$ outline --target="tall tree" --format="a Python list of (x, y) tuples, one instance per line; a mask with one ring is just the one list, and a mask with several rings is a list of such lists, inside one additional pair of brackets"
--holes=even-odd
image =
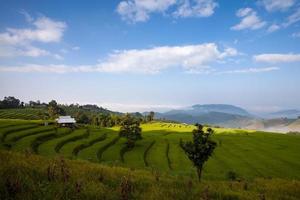
[(153, 121), (154, 119), (155, 114), (152, 110), (150, 113), (149, 111), (148, 117), (148, 121)]
[(119, 134), (122, 138), (123, 137), (127, 138), (127, 147), (129, 148), (133, 148), (135, 144), (135, 141), (138, 140), (142, 139), (141, 132), (140, 123), (138, 119), (136, 119), (129, 114), (126, 114), (121, 122), (121, 126)]
[(75, 118), (78, 123), (85, 124), (89, 124), (91, 122), (88, 116), (84, 112), (80, 111), (75, 114)]
[(193, 141), (184, 142), (181, 140), (180, 144), (183, 149), (187, 155), (189, 159), (193, 162), (194, 166), (197, 168), (197, 172), (199, 181), (201, 180), (202, 172), (202, 171), (204, 164), (209, 158), (212, 154), (217, 145), (218, 144), (209, 138), (213, 134), (213, 130), (210, 128), (207, 129), (207, 133), (203, 131), (203, 126), (200, 124), (196, 124), (197, 129), (193, 130)]
[(20, 107), (20, 100), (12, 96), (7, 96), (9, 97), (4, 97), (4, 100), (0, 101), (0, 108), (16, 108)]
[(65, 115), (65, 111), (60, 107), (58, 105), (56, 101), (54, 100), (53, 100), (49, 102), (48, 105), (48, 111), (50, 118), (54, 119), (55, 118), (59, 116), (60, 115)]

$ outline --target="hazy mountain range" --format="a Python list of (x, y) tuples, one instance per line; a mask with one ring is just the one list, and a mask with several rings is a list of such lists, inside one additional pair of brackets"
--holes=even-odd
[(295, 109), (291, 110), (284, 110), (272, 113), (268, 113), (264, 116), (258, 116), (253, 114), (242, 108), (233, 105), (219, 104), (212, 104), (198, 105), (198, 104), (184, 109), (172, 110), (162, 113), (156, 113), (154, 117), (158, 118), (177, 121), (184, 123), (194, 123), (198, 122), (204, 124), (208, 124), (221, 126), (225, 127), (240, 128), (263, 130), (282, 132), (295, 131), (300, 131), (300, 119), (297, 118), (300, 116), (300, 111)]

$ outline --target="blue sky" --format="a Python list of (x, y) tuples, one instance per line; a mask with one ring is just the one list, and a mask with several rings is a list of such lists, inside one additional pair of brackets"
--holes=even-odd
[(233, 1), (229, 4), (227, 0), (110, 0), (82, 2), (78, 1), (26, 1), (2, 0), (0, 8), (0, 91), (1, 97), (12, 95), (25, 101), (34, 100), (49, 101), (53, 98), (62, 103), (94, 103), (115, 110), (123, 111), (166, 110), (172, 108), (178, 108), (195, 104), (222, 103), (238, 105), (255, 112), (266, 112), (291, 108), (300, 108), (300, 95), (299, 91), (300, 79), (300, 2), (296, 0), (257, 0)]

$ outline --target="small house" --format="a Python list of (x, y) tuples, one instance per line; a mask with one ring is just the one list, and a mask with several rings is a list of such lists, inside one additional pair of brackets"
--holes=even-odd
[(60, 117), (56, 119), (57, 124), (61, 126), (73, 127), (76, 123), (76, 120), (70, 116), (58, 116)]

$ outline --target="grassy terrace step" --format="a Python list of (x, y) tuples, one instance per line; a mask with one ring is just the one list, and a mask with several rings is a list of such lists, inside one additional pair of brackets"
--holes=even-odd
[(57, 128), (59, 129), (55, 129), (55, 131), (47, 134), (44, 134), (35, 138), (35, 139), (31, 144), (31, 149), (32, 149), (34, 153), (38, 153), (40, 151), (38, 150), (40, 145), (52, 139), (65, 136), (71, 133), (72, 130), (68, 128)]
[(73, 154), (74, 148), (79, 149), (74, 151), (76, 151), (80, 150), (81, 147), (86, 148), (89, 146), (90, 146), (100, 140), (100, 141), (104, 139), (103, 136), (103, 130), (97, 129), (90, 129), (89, 132), (89, 136), (78, 140), (71, 141), (63, 146), (60, 151), (60, 154), (64, 155), (66, 157), (73, 158), (74, 156), (74, 152)]
[(121, 137), (112, 145), (111, 145), (107, 148), (105, 150), (102, 154), (101, 161), (102, 162), (109, 164), (120, 164), (121, 166), (122, 162), (121, 155), (120, 156), (121, 151), (125, 146), (126, 148), (126, 142), (127, 140), (125, 138)]
[[(232, 140), (227, 140), (227, 144), (237, 149), (240, 149), (239, 153), (245, 156), (250, 160), (256, 160), (257, 164), (255, 165), (258, 169), (261, 174), (265, 174), (268, 172), (272, 177), (277, 175), (282, 178), (290, 178), (295, 177), (300, 178), (300, 159), (294, 159), (289, 152), (285, 150), (281, 151), (276, 151), (278, 146), (276, 145), (267, 145), (265, 146), (254, 143), (253, 139), (251, 139), (246, 143), (242, 145), (238, 143), (231, 139)], [(289, 165), (290, 170), (285, 169), (286, 165)], [(269, 168), (271, 164), (272, 168)], [(268, 139), (271, 141), (273, 140)], [(300, 158), (299, 154), (298, 157)]]
[(38, 150), (39, 152), (39, 154), (49, 156), (56, 156), (57, 154), (55, 148), (58, 144), (63, 142), (63, 144), (65, 140), (69, 141), (70, 139), (71, 138), (79, 136), (86, 133), (86, 130), (84, 129), (79, 129), (81, 130), (76, 130), (69, 133), (70, 134), (65, 134), (59, 135), (56, 137), (49, 139), (51, 140), (46, 141), (40, 145)]
[(96, 143), (89, 147), (82, 150), (78, 153), (77, 157), (81, 159), (86, 159), (93, 162), (99, 162), (97, 155), (97, 152), (102, 148), (112, 141), (118, 134), (117, 132), (110, 129), (105, 129), (104, 128), (103, 133), (107, 135), (106, 136), (105, 140), (100, 141)]
[(0, 112), (0, 118), (5, 119), (23, 119), (27, 120), (32, 119), (40, 119), (39, 115), (38, 117), (39, 112), (43, 110), (44, 109), (35, 109), (29, 108), (26, 108), (22, 109), (1, 109)]
[(148, 155), (150, 150), (153, 146), (155, 144), (155, 140), (153, 140), (147, 147), (144, 152), (143, 157), (144, 163), (146, 167), (149, 167)]
[[(119, 138), (121, 137), (117, 136), (115, 137), (107, 143), (100, 147), (100, 148), (97, 152), (97, 157), (100, 162), (106, 161), (105, 160), (103, 155), (106, 150), (112, 146), (113, 146), (121, 139)], [(120, 155), (120, 151), (116, 151), (118, 152), (114, 152), (118, 154), (114, 156), (118, 157), (116, 158), (118, 159), (113, 160), (109, 158), (109, 159), (107, 160), (112, 162), (120, 159), (119, 156)], [(119, 150), (121, 149), (120, 145), (119, 147)]]
[(28, 130), (39, 126), (38, 124), (19, 124), (21, 125), (11, 126), (7, 127), (0, 130), (1, 142), (4, 142), (5, 141), (7, 136), (16, 132)]
[(80, 144), (73, 149), (72, 154), (75, 156), (77, 156), (79, 153), (81, 151), (92, 146), (93, 145), (102, 141), (106, 139), (107, 137), (108, 136), (104, 133), (103, 135), (99, 136), (98, 137), (91, 140), (86, 143), (84, 143)]
[(129, 151), (124, 154), (124, 163), (128, 166), (132, 168), (144, 168), (145, 166), (144, 157), (144, 153), (149, 145), (150, 145), (152, 141), (146, 137), (145, 137), (141, 140), (137, 141), (133, 149)]
[(32, 151), (32, 144), (34, 140), (38, 137), (48, 134), (53, 133), (55, 133), (54, 129), (50, 129), (50, 130), (45, 131), (37, 133), (37, 134), (26, 136), (28, 137), (24, 137), (16, 142), (12, 144), (12, 150), (19, 151), (23, 151), (25, 150)]
[(152, 147), (149, 151), (148, 154), (147, 159), (149, 163), (149, 167), (150, 167), (156, 170), (163, 171), (168, 171), (169, 169), (168, 163), (166, 155), (166, 149), (167, 145), (165, 140), (163, 139), (159, 140), (156, 140), (155, 144)]
[(189, 174), (194, 173), (194, 169), (191, 161), (189, 160), (180, 146), (178, 142), (174, 141), (169, 141), (169, 151), (168, 155), (170, 160), (170, 164), (172, 168), (172, 170), (179, 174)]
[(21, 131), (12, 133), (7, 136), (6, 141), (7, 142), (13, 143), (17, 142), (17, 141), (29, 136), (41, 133), (50, 131), (51, 129), (52, 131), (54, 130), (54, 126), (38, 126), (33, 128)]
[[(61, 152), (60, 151), (64, 146), (65, 145), (72, 142), (84, 139), (89, 137), (90, 134), (88, 129), (77, 129), (79, 130), (75, 130), (71, 137), (67, 138), (64, 139), (57, 143), (54, 148), (57, 153)], [(66, 155), (64, 156), (69, 156), (67, 155)], [(62, 154), (64, 155), (63, 152)]]
[(179, 174), (189, 174), (194, 173), (192, 162), (188, 159), (180, 145), (179, 146), (180, 138), (184, 140), (191, 140), (191, 134), (187, 133), (182, 134), (177, 132), (173, 132), (164, 137), (168, 140), (169, 144), (169, 153), (168, 151), (169, 160), (172, 170), (173, 171)]

